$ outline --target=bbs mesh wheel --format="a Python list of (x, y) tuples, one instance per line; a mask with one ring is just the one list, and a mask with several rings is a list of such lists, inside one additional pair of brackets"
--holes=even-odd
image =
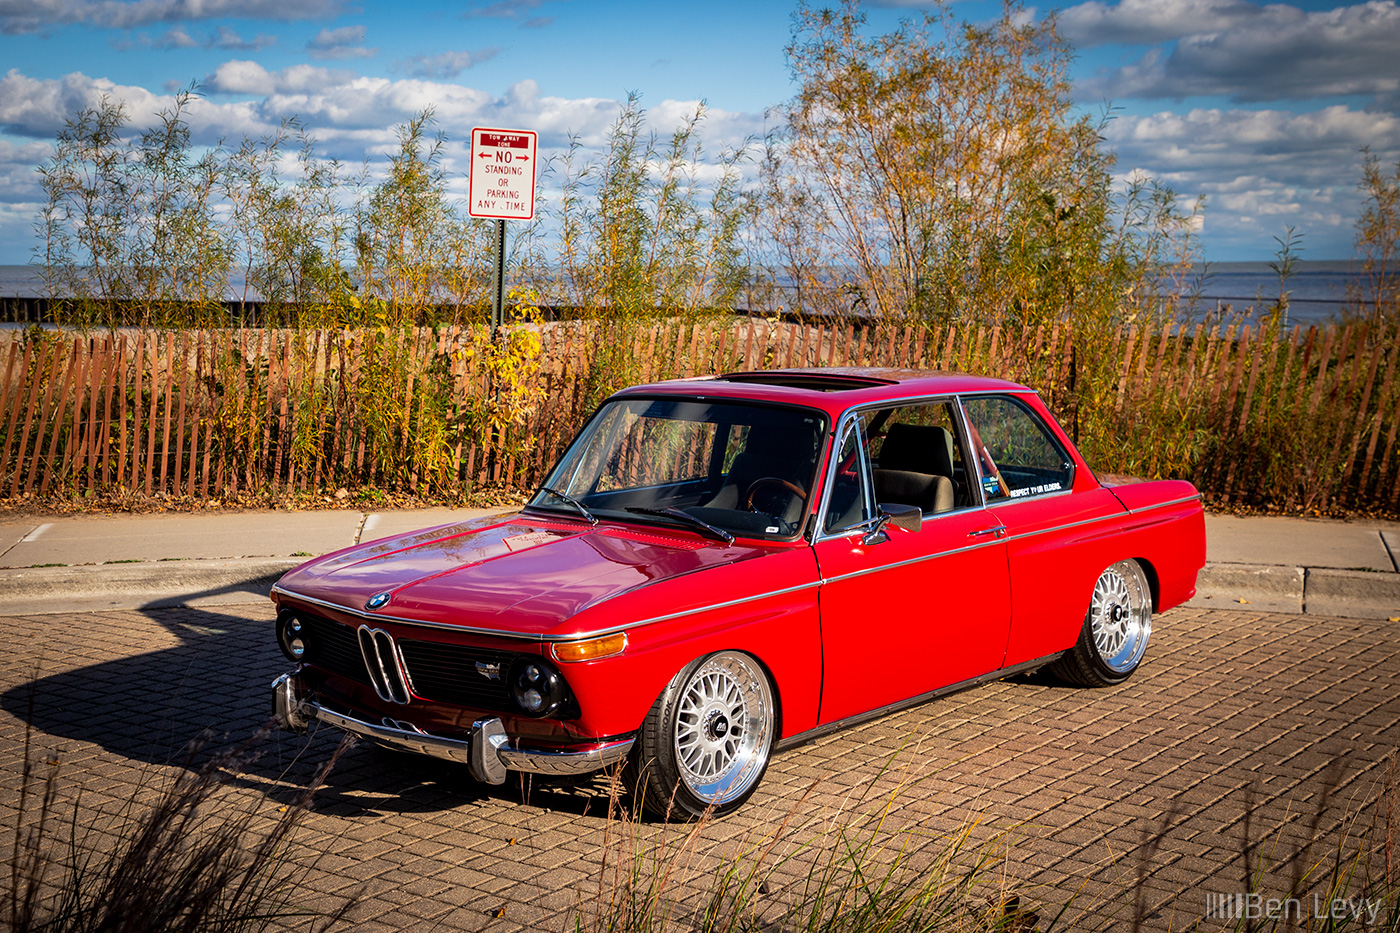
[(718, 815), (737, 809), (754, 792), (766, 769), (773, 745), (776, 719), (774, 695), (767, 676), (754, 658), (739, 652), (726, 651), (703, 657), (688, 665), (672, 679), (648, 713), (629, 762), (628, 782), (646, 810), (658, 816), (683, 819), (695, 818), (708, 811)]
[(1051, 671), (1062, 678), (1085, 686), (1100, 687), (1120, 684), (1129, 677), (1141, 662), (1151, 634), (1152, 600), (1149, 582), (1140, 564), (1132, 559), (1117, 562), (1102, 572), (1096, 581), (1080, 635), (1074, 647), (1050, 667)]

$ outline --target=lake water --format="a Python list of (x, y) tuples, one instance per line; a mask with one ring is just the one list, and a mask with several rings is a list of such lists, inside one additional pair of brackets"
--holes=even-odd
[[(1290, 294), (1289, 322), (1305, 324), (1324, 323), (1338, 318), (1348, 301), (1348, 286), (1361, 284), (1351, 262), (1345, 261), (1306, 261), (1298, 263), (1298, 270), (1287, 283)], [(1206, 270), (1198, 312), (1203, 315), (1227, 303), (1238, 312), (1254, 306), (1267, 307), (1278, 294), (1279, 277), (1262, 262), (1212, 263)], [(26, 265), (0, 265), (0, 297), (40, 297), (44, 294), (43, 281), (37, 269)]]

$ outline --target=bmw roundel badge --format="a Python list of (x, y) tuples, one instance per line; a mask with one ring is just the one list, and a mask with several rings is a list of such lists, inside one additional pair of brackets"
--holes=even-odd
[(365, 609), (370, 610), (376, 610), (386, 605), (390, 600), (391, 594), (387, 592), (381, 592), (371, 597), (365, 604)]

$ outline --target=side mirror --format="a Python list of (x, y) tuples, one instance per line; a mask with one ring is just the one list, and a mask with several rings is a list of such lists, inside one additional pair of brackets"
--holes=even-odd
[(879, 504), (879, 513), (870, 529), (862, 539), (862, 545), (868, 546), (888, 540), (888, 536), (884, 529), (887, 523), (909, 531), (916, 532), (920, 530), (922, 522), (922, 512), (916, 505), (892, 504)]
[(917, 506), (891, 503), (879, 505), (881, 513), (889, 516), (888, 522), (897, 527), (913, 532), (920, 531), (922, 523), (922, 510)]

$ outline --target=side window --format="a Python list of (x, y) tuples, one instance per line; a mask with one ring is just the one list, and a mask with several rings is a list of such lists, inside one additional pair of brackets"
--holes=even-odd
[(983, 492), (988, 501), (1003, 501), (1067, 490), (1072, 484), (1072, 470), (1070, 458), (1038, 416), (1016, 398), (1005, 396), (978, 396), (964, 399), (972, 442), (982, 475)]
[(867, 464), (860, 418), (848, 424), (838, 451), (826, 508), (824, 532), (832, 533), (867, 522), (874, 517), (866, 492), (866, 480)]
[(955, 406), (950, 400), (876, 411), (867, 414), (867, 433), (871, 454), (873, 487), (877, 503), (913, 505), (926, 514), (945, 512), (975, 504), (976, 499), (968, 479), (967, 461), (957, 426), (958, 418)]

